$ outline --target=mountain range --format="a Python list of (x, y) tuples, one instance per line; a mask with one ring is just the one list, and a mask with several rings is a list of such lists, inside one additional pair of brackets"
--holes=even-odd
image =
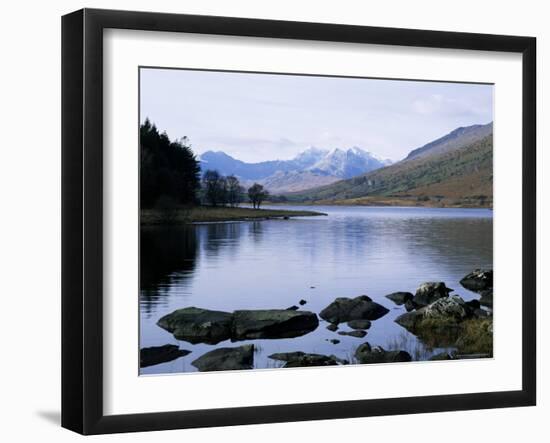
[(199, 158), (203, 172), (209, 169), (216, 170), (225, 175), (233, 174), (238, 177), (245, 186), (257, 182), (264, 185), (271, 193), (295, 192), (333, 183), (343, 179), (347, 179), (391, 164), (390, 160), (383, 159), (370, 152), (357, 147), (346, 149), (337, 148), (330, 150), (311, 147), (289, 160), (276, 160), (253, 163), (247, 163), (237, 159), (221, 151), (208, 151), (202, 154)]
[(287, 195), (293, 201), (337, 201), (349, 204), (369, 204), (369, 199), (396, 198), (424, 201), (431, 200), (450, 205), (484, 205), (492, 203), (493, 189), (493, 122), (485, 125), (475, 125), (458, 128), (440, 138), (413, 150), (402, 160), (391, 165), (323, 186)]

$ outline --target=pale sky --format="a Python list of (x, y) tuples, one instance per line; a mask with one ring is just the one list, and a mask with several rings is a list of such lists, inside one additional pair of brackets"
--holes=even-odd
[(209, 150), (221, 150), (238, 159), (249, 162), (279, 159), (289, 159), (311, 146), (325, 149), (359, 147), (395, 161), (404, 157), (412, 150), (442, 136), (460, 126), (490, 123), (493, 119), (493, 85), (487, 85), (391, 80), (336, 78), (303, 76), (235, 73), (141, 68), (140, 101), (140, 118), (142, 122), (148, 117), (161, 131), (166, 131), (171, 140), (188, 136), (196, 155)]

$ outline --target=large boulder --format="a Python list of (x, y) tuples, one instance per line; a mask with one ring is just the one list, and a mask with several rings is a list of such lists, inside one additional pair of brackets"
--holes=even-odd
[(408, 352), (401, 350), (386, 351), (380, 346), (373, 347), (367, 342), (358, 347), (355, 353), (355, 356), (358, 362), (362, 364), (384, 363), (403, 362), (408, 362), (412, 360), (411, 356)]
[(478, 292), (493, 288), (493, 270), (488, 270), (476, 269), (470, 273), (465, 276), (460, 282), (463, 287), (474, 292)]
[(200, 343), (216, 344), (230, 338), (233, 318), (232, 314), (227, 312), (210, 310), (193, 307), (190, 307), (174, 311), (158, 320), (157, 324), (164, 329), (172, 333), (176, 339), (186, 341), (193, 344)]
[(176, 345), (167, 344), (162, 346), (149, 347), (140, 349), (140, 367), (147, 367), (171, 361), (183, 356), (188, 355), (191, 351), (181, 349)]
[(308, 311), (278, 310), (275, 309), (271, 310), (241, 310), (233, 312), (232, 340), (258, 339), (273, 338), (290, 338), (304, 335), (314, 330), (318, 327), (319, 322), (316, 314)]
[(347, 360), (340, 359), (333, 355), (328, 356), (319, 354), (314, 354), (297, 351), (298, 352), (276, 353), (268, 356), (269, 358), (285, 362), (284, 368), (299, 367), (329, 366), (332, 366), (344, 364), (348, 364)]
[(474, 311), (460, 296), (452, 296), (439, 299), (429, 305), (414, 311), (405, 313), (396, 318), (395, 321), (410, 332), (420, 337), (431, 346), (435, 347), (452, 345), (456, 340), (461, 330), (461, 326), (462, 322), (474, 316)]
[(384, 296), (387, 298), (394, 302), (394, 303), (398, 305), (402, 305), (406, 303), (408, 301), (413, 299), (413, 294), (409, 292), (395, 292)]
[(348, 322), (354, 320), (375, 320), (385, 315), (389, 310), (383, 306), (375, 302), (369, 296), (363, 295), (352, 299), (344, 297), (337, 298), (329, 305), (320, 312), (320, 317), (329, 322), (334, 324), (338, 324), (342, 322)]
[(253, 363), (254, 345), (251, 344), (238, 347), (230, 348), (220, 348), (206, 353), (191, 363), (201, 372), (212, 371), (237, 370), (252, 369)]
[(448, 294), (453, 291), (453, 289), (447, 288), (444, 282), (425, 282), (419, 286), (413, 298), (413, 301), (415, 305), (420, 307), (429, 305), (430, 304), (441, 298), (448, 297)]

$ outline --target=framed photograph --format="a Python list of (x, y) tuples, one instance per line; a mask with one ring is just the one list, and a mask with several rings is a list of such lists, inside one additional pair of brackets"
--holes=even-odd
[(62, 252), (62, 426), (83, 434), (94, 434), (536, 405), (536, 320), (535, 38), (221, 17), (83, 9), (62, 19)]

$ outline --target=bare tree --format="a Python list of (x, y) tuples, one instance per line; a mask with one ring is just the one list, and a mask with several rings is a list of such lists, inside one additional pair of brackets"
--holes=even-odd
[(261, 204), (264, 200), (268, 198), (269, 192), (265, 190), (263, 186), (257, 183), (253, 183), (255, 184), (248, 189), (248, 194), (249, 198), (253, 205), (253, 209), (259, 209)]
[(226, 182), (225, 178), (221, 175), (215, 170), (207, 170), (204, 175), (202, 180), (203, 184), (204, 196), (205, 200), (212, 206), (216, 206), (219, 204), (225, 204)]
[(227, 203), (233, 207), (237, 207), (242, 201), (242, 196), (245, 192), (244, 188), (240, 184), (238, 178), (233, 175), (229, 175), (226, 179), (227, 187)]

